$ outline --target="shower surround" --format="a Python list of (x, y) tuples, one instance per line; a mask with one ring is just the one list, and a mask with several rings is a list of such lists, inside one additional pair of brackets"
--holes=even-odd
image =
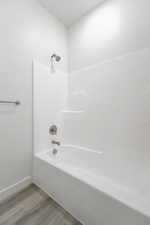
[[(149, 89), (150, 79), (148, 70), (150, 62), (150, 49), (146, 49), (132, 53), (80, 70), (67, 74), (58, 72), (51, 74), (49, 69), (37, 63), (34, 64), (34, 170), (34, 182), (44, 190), (80, 221), (84, 224), (89, 225), (109, 224), (114, 225), (126, 224), (131, 225), (149, 225), (150, 220), (149, 181), (146, 176), (150, 173), (148, 147), (150, 144), (149, 138), (150, 128), (150, 121), (149, 117), (150, 111), (149, 101), (150, 97), (150, 93)], [(51, 124), (56, 124), (60, 130), (56, 139), (63, 144), (58, 150), (58, 154), (53, 155), (51, 141), (54, 138), (49, 136), (48, 129)]]

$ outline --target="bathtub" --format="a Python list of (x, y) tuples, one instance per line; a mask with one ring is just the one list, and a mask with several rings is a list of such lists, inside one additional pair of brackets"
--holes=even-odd
[(145, 204), (142, 199), (139, 199), (134, 191), (117, 183), (112, 180), (100, 175), (100, 162), (103, 156), (103, 152), (95, 151), (83, 147), (67, 145), (59, 148), (57, 154), (52, 154), (52, 149), (43, 151), (34, 155), (33, 182), (46, 192), (57, 202), (75, 217), (83, 224), (88, 225), (150, 225), (150, 205)]

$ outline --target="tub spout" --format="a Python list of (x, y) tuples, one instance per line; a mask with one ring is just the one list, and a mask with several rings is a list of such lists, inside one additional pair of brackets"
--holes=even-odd
[(62, 144), (58, 141), (52, 140), (52, 142), (50, 143), (60, 146)]

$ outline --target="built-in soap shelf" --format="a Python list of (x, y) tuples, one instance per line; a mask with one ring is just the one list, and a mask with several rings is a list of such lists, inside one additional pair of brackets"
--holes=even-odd
[(79, 110), (63, 110), (60, 112), (64, 113), (77, 114), (83, 113), (85, 111)]

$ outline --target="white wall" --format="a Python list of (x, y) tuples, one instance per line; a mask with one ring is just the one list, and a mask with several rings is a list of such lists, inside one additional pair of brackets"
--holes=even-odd
[(32, 140), (32, 60), (36, 59), (49, 66), (50, 55), (55, 52), (62, 56), (62, 60), (58, 67), (60, 70), (67, 71), (67, 37), (66, 28), (55, 18), (51, 15), (43, 8), (40, 5), (37, 0), (15, 0), (11, 1), (3, 0), (0, 3), (0, 62), (0, 99), (13, 100), (19, 99), (22, 105), (17, 107), (0, 105), (0, 191), (9, 186), (12, 185), (26, 177), (31, 175)]
[(139, 49), (143, 48), (150, 47), (150, 25), (149, 27), (150, 15), (149, 11), (150, 5), (150, 0), (106, 0), (106, 1), (90, 13), (83, 17), (70, 28), (69, 33), (69, 51), (70, 69), (71, 71), (95, 64), (101, 61), (108, 59)]
[(150, 25), (149, 27), (150, 15), (149, 11), (150, 5), (150, 0), (107, 0), (96, 9), (82, 18), (69, 29), (69, 50), (70, 70), (69, 109), (77, 111), (80, 110), (84, 112), (80, 113), (69, 113), (64, 116), (65, 141), (73, 144), (88, 147), (95, 150), (104, 152), (101, 167), (101, 174), (109, 177), (131, 189), (136, 190), (139, 195), (146, 198), (149, 196), (149, 190), (150, 184), (147, 178), (150, 171), (149, 161), (148, 160), (150, 155), (149, 151), (150, 145), (149, 137), (150, 131), (150, 109), (149, 105), (150, 101), (150, 94), (149, 90), (150, 82), (149, 70), (150, 60)]

